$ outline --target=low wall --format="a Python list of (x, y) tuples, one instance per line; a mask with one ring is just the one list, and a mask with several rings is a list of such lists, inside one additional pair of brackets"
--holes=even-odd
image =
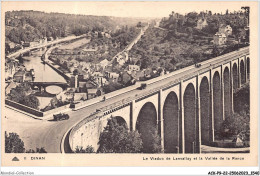
[(5, 100), (5, 104), (15, 108), (31, 114), (39, 117), (43, 117), (44, 115), (44, 113), (43, 112), (29, 107), (13, 101), (6, 99)]
[(92, 146), (96, 152), (98, 148), (98, 145), (99, 137), (104, 128), (107, 124), (108, 115), (107, 118), (102, 118), (97, 115), (94, 115), (90, 116), (83, 121), (82, 121), (73, 128), (72, 129), (69, 136), (69, 142), (70, 148), (74, 151), (78, 145), (78, 147), (83, 147), (84, 149), (88, 146)]
[(65, 105), (54, 109), (53, 109), (43, 112), (44, 117), (45, 116), (51, 114), (59, 113), (66, 110), (70, 107), (70, 104)]
[(55, 67), (51, 64), (47, 62), (44, 62), (51, 67), (53, 69), (59, 74), (67, 80), (70, 80), (70, 77), (65, 74), (60, 70)]

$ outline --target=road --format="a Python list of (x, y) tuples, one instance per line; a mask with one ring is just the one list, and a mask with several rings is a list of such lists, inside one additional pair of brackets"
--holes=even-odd
[(186, 76), (195, 75), (200, 71), (207, 69), (220, 62), (223, 62), (230, 59), (230, 57), (238, 57), (242, 54), (249, 52), (249, 48), (247, 47), (233, 53), (229, 53), (225, 55), (212, 59), (202, 62), (202, 66), (199, 68), (197, 68), (193, 65), (166, 75), (147, 81), (147, 88), (143, 90), (133, 89), (129, 91), (114, 97), (110, 98), (105, 101), (96, 103), (81, 109), (77, 111), (69, 111), (70, 119), (66, 121), (54, 122), (56, 121), (42, 121), (29, 119), (31, 121), (23, 120), (24, 118), (20, 121), (19, 115), (13, 115), (13, 110), (8, 109), (4, 111), (5, 115), (8, 119), (4, 118), (4, 123), (8, 123), (2, 127), (12, 127), (6, 130), (9, 132), (17, 132), (21, 137), (24, 141), (27, 148), (44, 147), (48, 153), (57, 153), (61, 152), (60, 148), (60, 144), (63, 137), (65, 133), (69, 130), (76, 124), (82, 120), (87, 117), (92, 113), (96, 111), (97, 108), (101, 108), (115, 103), (128, 98), (133, 99), (139, 94), (143, 95), (150, 92), (155, 91), (161, 87), (166, 86), (171, 82), (175, 80), (179, 80)]
[(142, 36), (148, 28), (149, 26), (150, 25), (146, 26), (142, 29), (141, 30), (139, 34), (129, 43), (123, 51), (121, 51), (115, 55), (109, 63), (108, 65), (112, 64), (117, 56), (118, 56), (125, 52), (129, 52), (136, 43), (140, 40)]
[(10, 54), (7, 56), (8, 58), (17, 57), (22, 54), (34, 49), (36, 49), (46, 47), (50, 45), (56, 44), (62, 42), (73, 40), (79, 38), (83, 37), (86, 35), (83, 35), (79, 36), (70, 36), (63, 38), (52, 41), (47, 43), (41, 44), (34, 46), (22, 49), (23, 50), (18, 50), (17, 52)]

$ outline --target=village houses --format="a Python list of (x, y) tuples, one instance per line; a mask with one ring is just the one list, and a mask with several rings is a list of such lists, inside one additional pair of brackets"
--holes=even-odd
[(220, 33), (218, 32), (214, 35), (213, 40), (214, 44), (217, 45), (224, 45), (226, 43), (227, 39), (226, 34), (224, 33)]
[(207, 20), (205, 18), (201, 18), (197, 21), (197, 25), (196, 28), (201, 30), (202, 29), (208, 25)]
[(232, 27), (229, 25), (224, 25), (222, 24), (219, 28), (218, 32), (221, 33), (223, 33), (227, 36), (232, 35)]

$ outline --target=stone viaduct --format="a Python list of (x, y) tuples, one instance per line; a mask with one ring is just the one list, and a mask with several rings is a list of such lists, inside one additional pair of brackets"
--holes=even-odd
[(115, 118), (121, 123), (127, 124), (129, 130), (138, 130), (141, 135), (144, 148), (147, 153), (151, 153), (150, 145), (152, 138), (151, 129), (157, 129), (161, 139), (161, 143), (165, 153), (200, 153), (200, 145), (209, 145), (214, 139), (220, 128), (221, 124), (226, 117), (233, 113), (233, 92), (244, 84), (249, 80), (249, 72), (250, 66), (249, 49), (248, 47), (225, 55), (202, 62), (200, 68), (193, 67), (192, 72), (188, 72), (179, 79), (172, 75), (172, 81), (164, 85), (159, 85), (156, 89), (127, 101), (117, 104), (112, 107), (100, 109), (102, 110), (85, 119), (71, 129), (69, 138), (70, 148), (75, 149), (77, 145), (85, 148), (89, 145), (93, 146), (97, 151), (99, 137), (104, 128), (107, 124), (107, 119), (111, 117)]

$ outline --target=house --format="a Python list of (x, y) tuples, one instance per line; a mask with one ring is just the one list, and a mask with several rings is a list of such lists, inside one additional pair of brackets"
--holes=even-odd
[(223, 33), (227, 36), (232, 35), (232, 27), (229, 25), (222, 25), (224, 24), (220, 25), (219, 30), (218, 32), (221, 33)]
[(95, 77), (103, 77), (104, 76), (101, 72), (97, 72), (97, 71), (93, 73), (92, 76)]
[(98, 83), (97, 83), (93, 80), (87, 80), (86, 83), (86, 85), (85, 85), (87, 89), (99, 88), (97, 87), (99, 87)]
[(111, 38), (111, 35), (110, 34), (106, 32), (104, 35), (106, 38)]
[(6, 46), (10, 48), (10, 50), (13, 50), (16, 46), (17, 45), (13, 42), (8, 42), (10, 43), (6, 43)]
[(21, 71), (16, 72), (13, 77), (14, 82), (16, 82), (20, 83), (24, 82), (25, 78), (25, 74), (27, 73), (23, 70), (19, 70)]
[(197, 21), (197, 25), (196, 28), (201, 30), (202, 29), (208, 25), (207, 20), (205, 18), (201, 18)]
[(131, 75), (135, 80), (143, 80), (144, 78), (144, 72), (142, 71), (133, 71), (132, 70)]
[(104, 85), (107, 81), (103, 74), (101, 72), (97, 72), (97, 71), (93, 73), (92, 76), (93, 80), (97, 83), (98, 83), (98, 84), (100, 87), (104, 86)]
[(124, 52), (116, 56), (116, 58), (115, 58), (117, 63), (122, 66), (123, 65), (124, 65), (127, 60), (128, 62), (128, 53), (126, 52)]
[(124, 60), (122, 55), (117, 55), (119, 56), (115, 56), (117, 57), (115, 58), (117, 63), (120, 65), (124, 65), (125, 61), (126, 60)]
[(16, 71), (16, 66), (15, 62), (9, 62), (5, 64), (5, 77), (6, 79), (10, 77), (13, 78), (14, 75)]
[(80, 62), (79, 65), (82, 66), (82, 69), (88, 71), (86, 70), (90, 70), (90, 67), (91, 63), (84, 62)]
[(106, 78), (113, 81), (113, 82), (117, 82), (119, 77), (119, 74), (115, 72), (111, 72), (107, 71), (105, 73)]
[(134, 71), (140, 71), (140, 66), (136, 65), (128, 65), (127, 68), (127, 70), (131, 72)]
[(214, 35), (213, 40), (215, 45), (224, 45), (226, 43), (227, 39), (226, 35), (224, 33), (220, 33), (218, 32)]
[(75, 101), (86, 100), (87, 98), (87, 94), (85, 93), (79, 92), (75, 92), (73, 96), (73, 100)]
[(98, 64), (104, 69), (105, 67), (106, 69), (106, 67), (109, 63), (110, 62), (106, 59), (105, 59), (103, 60)]
[(101, 89), (95, 88), (93, 89), (88, 89), (87, 92), (87, 98), (88, 100), (96, 97), (99, 96), (103, 95), (103, 93)]

